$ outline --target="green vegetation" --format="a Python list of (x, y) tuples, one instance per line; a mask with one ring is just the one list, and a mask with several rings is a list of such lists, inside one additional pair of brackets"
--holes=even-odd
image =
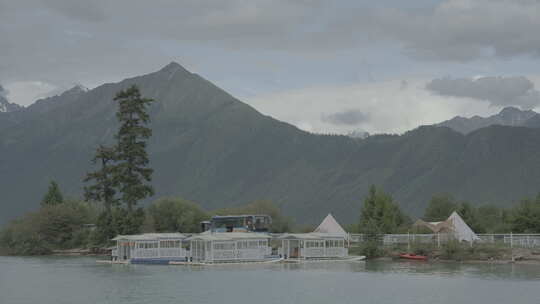
[(361, 212), (359, 226), (359, 231), (362, 233), (387, 234), (405, 230), (409, 227), (411, 223), (410, 219), (401, 211), (398, 204), (394, 202), (392, 197), (373, 185), (369, 188), (369, 194), (365, 200)]
[(447, 219), (453, 211), (457, 210), (457, 204), (452, 196), (448, 194), (439, 194), (434, 196), (433, 196), (425, 210), (423, 218), (425, 221), (434, 222), (443, 221)]
[[(138, 201), (139, 201), (154, 194), (153, 187), (144, 182), (150, 182), (153, 169), (148, 168), (149, 159), (146, 150), (147, 145), (146, 141), (152, 134), (152, 130), (144, 126), (151, 121), (147, 112), (147, 108), (154, 100), (142, 97), (137, 86), (134, 85), (129, 88), (117, 93), (114, 100), (119, 102), (119, 109), (116, 115), (118, 120), (121, 124), (120, 128), (116, 136), (117, 144), (115, 148), (115, 164), (112, 168), (112, 173), (113, 179), (117, 184), (121, 199), (127, 208), (128, 212), (132, 212)], [(133, 227), (134, 233), (139, 227)]]
[(95, 234), (91, 228), (85, 226), (85, 224), (90, 224), (95, 222), (98, 212), (97, 208), (85, 202), (72, 200), (67, 200), (60, 204), (42, 206), (38, 211), (28, 213), (22, 217), (11, 222), (4, 230), (0, 231), (0, 253), (12, 255), (29, 255), (50, 254), (52, 250), (83, 247), (91, 246), (95, 242), (94, 238)]
[(507, 217), (511, 228), (513, 232), (518, 233), (538, 233), (540, 230), (540, 194), (534, 199), (525, 199), (521, 201), (521, 203), (514, 207), (509, 217)]
[(464, 260), (483, 260), (500, 259), (511, 256), (510, 248), (495, 244), (475, 244), (471, 246), (467, 243), (461, 243), (454, 240), (446, 243), (441, 246), (441, 250), (437, 252), (437, 257), (447, 260), (463, 261)]
[(440, 194), (433, 197), (430, 201), (425, 211), (423, 218), (425, 221), (432, 222), (442, 221), (447, 219), (453, 211), (457, 212), (471, 228), (475, 233), (499, 233), (510, 232), (510, 225), (511, 215), (516, 210), (507, 210), (490, 205), (476, 207), (468, 202), (457, 202), (454, 197), (448, 194)]
[(200, 232), (200, 222), (209, 219), (209, 214), (201, 209), (197, 204), (180, 198), (163, 198), (156, 201), (147, 208), (146, 213), (146, 219), (144, 227), (144, 230), (148, 232), (178, 232), (193, 233)]
[(358, 226), (358, 231), (364, 234), (365, 240), (361, 246), (360, 253), (369, 258), (380, 256), (383, 252), (380, 247), (381, 239), (384, 234), (401, 232), (407, 229), (411, 223), (410, 219), (400, 210), (399, 205), (394, 202), (392, 197), (373, 185), (369, 188), (369, 194), (364, 201), (361, 211), (360, 220)]
[(140, 208), (134, 209), (138, 202), (154, 194), (153, 187), (147, 183), (151, 181), (152, 169), (148, 167), (149, 159), (146, 150), (147, 142), (153, 131), (146, 127), (150, 120), (147, 110), (148, 105), (154, 100), (141, 97), (138, 87), (134, 85), (117, 93), (114, 100), (118, 102), (119, 106), (116, 116), (121, 125), (115, 137), (116, 145), (112, 147), (98, 146), (92, 162), (101, 165), (99, 169), (86, 175), (84, 181), (91, 184), (85, 187), (85, 199), (100, 202), (105, 206), (97, 221), (99, 239), (103, 241), (108, 240), (118, 234), (132, 234), (140, 232), (145, 219), (144, 210)]
[[(447, 219), (455, 210), (476, 233), (538, 233), (540, 229), (540, 194), (534, 199), (525, 199), (512, 208), (504, 209), (490, 205), (475, 207), (467, 202), (457, 202), (450, 194), (443, 194), (432, 197), (425, 211), (424, 221), (442, 221)], [(404, 233), (410, 228), (410, 220), (402, 214), (397, 205), (392, 202), (392, 198), (373, 186), (372, 186), (364, 203), (358, 227), (349, 227), (349, 232), (353, 229), (364, 234), (365, 241), (352, 250), (369, 258), (381, 256), (386, 254), (381, 241), (382, 235), (390, 233)], [(508, 248), (497, 244), (475, 244), (471, 246), (467, 243), (461, 243), (456, 241), (444, 242), (440, 249), (433, 243), (426, 244), (412, 241), (406, 250), (416, 254), (432, 256), (455, 260), (474, 259), (497, 259), (507, 254)], [(429, 229), (422, 227), (418, 228), (414, 227), (413, 233), (432, 233)], [(398, 246), (390, 251), (405, 251), (405, 248)]]
[(42, 207), (43, 206), (50, 206), (55, 205), (62, 204), (64, 200), (63, 196), (60, 190), (59, 186), (55, 181), (51, 181), (47, 192), (43, 198), (41, 202)]

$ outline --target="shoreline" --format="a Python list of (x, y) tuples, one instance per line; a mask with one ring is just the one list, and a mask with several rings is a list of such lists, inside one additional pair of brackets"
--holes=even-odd
[(513, 260), (515, 261), (504, 259), (483, 260), (477, 259), (456, 260), (450, 259), (443, 259), (437, 258), (429, 259), (426, 261), (415, 261), (404, 259), (400, 259), (399, 257), (391, 256), (386, 256), (367, 260), (366, 261), (373, 260), (371, 261), (390, 262), (407, 262), (423, 264), (427, 263), (438, 264), (448, 264), (452, 263), (467, 264), (477, 264), (506, 265), (510, 264), (521, 265), (531, 265), (540, 266), (540, 259), (527, 259)]
[[(540, 259), (526, 259), (514, 260), (514, 261), (506, 259), (481, 260), (477, 259), (458, 260), (435, 258), (425, 261), (412, 261), (404, 259), (400, 259), (395, 256), (385, 256), (376, 258), (363, 260), (366, 262), (372, 261), (383, 262), (389, 262), (393, 263), (400, 262), (408, 262), (422, 264), (448, 264), (452, 263), (465, 264), (470, 264), (472, 265), (477, 264), (506, 265), (510, 264), (521, 265), (529, 265), (540, 266)], [(37, 255), (23, 256), (26, 257), (105, 257), (109, 254), (101, 252), (92, 252), (87, 249), (71, 249), (67, 250), (55, 250), (53, 253), (44, 255)], [(23, 257), (19, 255), (0, 255), (0, 256), (15, 257)], [(356, 257), (356, 255), (351, 255), (348, 257)]]

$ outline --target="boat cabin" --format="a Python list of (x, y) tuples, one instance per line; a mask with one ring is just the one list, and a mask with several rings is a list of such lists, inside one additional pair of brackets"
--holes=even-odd
[(295, 258), (312, 259), (343, 258), (348, 256), (348, 246), (349, 236), (347, 232), (343, 229), (332, 215), (328, 214), (317, 228), (312, 233), (284, 234), (277, 237), (281, 242), (281, 246), (277, 252), (285, 259)]
[(214, 232), (208, 231), (206, 232), (192, 236), (186, 239), (189, 243), (192, 262), (209, 263), (213, 263), (261, 261), (270, 257), (271, 253), (271, 248), (268, 241), (272, 238), (268, 234), (251, 232)]
[(147, 233), (149, 234), (129, 235), (119, 235), (112, 240), (116, 242), (116, 247), (112, 252), (112, 257), (113, 261), (124, 261), (132, 263), (167, 263), (170, 261), (187, 261), (188, 251), (182, 245), (182, 241), (187, 237), (183, 234), (179, 233)]
[(278, 253), (285, 259), (297, 258), (302, 259), (315, 259), (338, 258), (343, 258), (348, 256), (347, 240), (343, 235), (324, 233), (313, 233), (303, 233), (291, 234), (287, 233), (277, 237), (278, 240), (281, 240), (281, 246), (278, 250)]
[(268, 215), (230, 215), (226, 216), (216, 216), (212, 217), (210, 225), (210, 230), (213, 232), (269, 232), (272, 222), (272, 218)]

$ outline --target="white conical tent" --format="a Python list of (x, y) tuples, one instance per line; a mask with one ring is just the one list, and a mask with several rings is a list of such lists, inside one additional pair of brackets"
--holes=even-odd
[(321, 223), (314, 231), (314, 232), (319, 233), (324, 233), (348, 236), (347, 232), (344, 230), (331, 214), (328, 214), (327, 216)]
[(470, 242), (475, 241), (480, 239), (469, 226), (465, 222), (459, 215), (455, 210), (445, 222), (450, 222), (453, 227), (454, 233), (457, 240), (462, 241), (466, 241)]

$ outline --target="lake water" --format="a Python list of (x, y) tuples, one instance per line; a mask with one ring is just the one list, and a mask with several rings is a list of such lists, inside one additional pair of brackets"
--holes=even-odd
[(36, 258), (0, 257), (0, 304), (37, 303), (43, 304), (104, 303), (252, 303), (262, 304), (271, 303), (349, 303), (375, 304), (398, 303), (402, 304), (471, 303), (477, 304), (488, 303), (540, 303), (540, 267), (523, 265), (491, 265), (435, 264), (419, 262), (316, 262), (301, 264), (263, 264), (253, 265), (189, 266), (119, 265), (97, 264), (95, 257), (42, 257)]

